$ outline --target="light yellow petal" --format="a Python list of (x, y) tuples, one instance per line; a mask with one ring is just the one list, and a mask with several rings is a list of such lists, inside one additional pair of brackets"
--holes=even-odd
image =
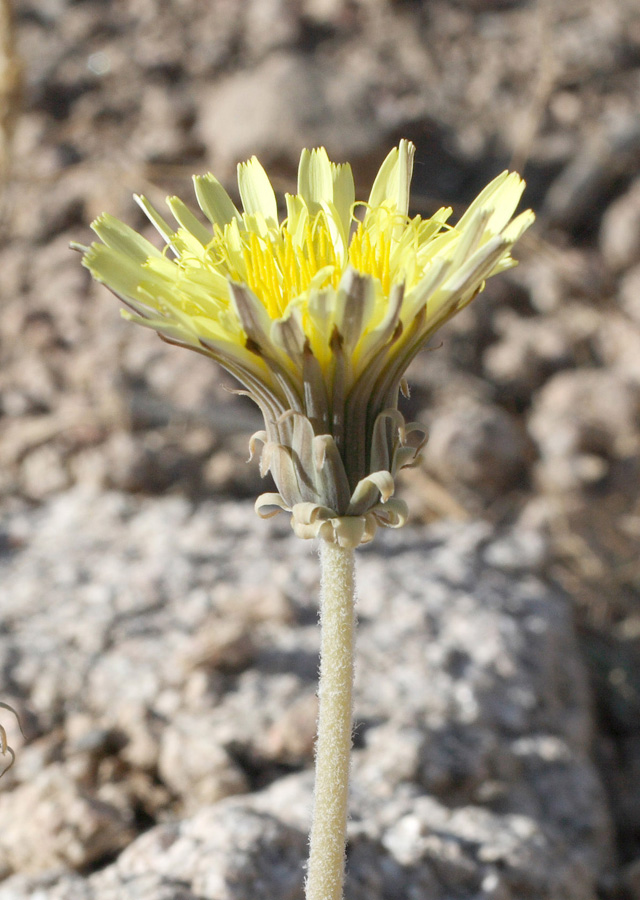
[(461, 296), (467, 291), (479, 286), (488, 275), (495, 264), (508, 248), (508, 244), (501, 236), (497, 235), (491, 239), (459, 265), (452, 266), (450, 278), (445, 282), (443, 289), (453, 295)]
[(320, 209), (323, 203), (333, 201), (333, 180), (330, 161), (326, 149), (322, 147), (310, 151), (306, 149), (302, 150), (298, 170), (298, 193), (306, 203), (312, 215)]
[(171, 227), (144, 196), (140, 195), (134, 194), (134, 200), (169, 246), (177, 253), (173, 240), (175, 229)]
[(290, 204), (290, 208), (293, 214), (289, 230), (293, 243), (296, 247), (301, 247), (305, 241), (310, 218), (309, 210), (306, 204), (299, 196), (295, 197), (298, 202)]
[(199, 206), (212, 224), (222, 228), (233, 219), (241, 217), (238, 210), (221, 183), (209, 172), (207, 175), (193, 177), (194, 187)]
[(323, 210), (328, 214), (329, 220), (334, 222), (340, 238), (340, 251), (344, 254), (348, 241), (350, 225), (355, 196), (355, 190), (351, 168), (348, 164), (337, 165), (331, 162), (325, 148), (302, 151), (298, 171), (298, 194), (306, 204), (312, 216)]
[(410, 187), (415, 150), (415, 146), (407, 140), (401, 140), (399, 146), (391, 151), (382, 164), (374, 182), (369, 199), (369, 207), (373, 209), (384, 204), (396, 209), (400, 215), (404, 216), (408, 215)]
[(110, 246), (93, 243), (83, 258), (82, 263), (91, 273), (96, 280), (105, 284), (118, 295), (127, 298), (135, 298), (143, 274), (142, 263)]
[(450, 244), (450, 252), (452, 256), (453, 267), (459, 267), (475, 252), (489, 233), (488, 224), (491, 217), (491, 210), (481, 207), (474, 211), (473, 215), (468, 220), (464, 228), (459, 227), (455, 229), (457, 233), (456, 240)]
[(526, 210), (514, 219), (503, 231), (503, 237), (511, 243), (515, 243), (533, 223), (535, 220), (535, 216), (532, 210)]
[(161, 252), (147, 240), (127, 225), (109, 214), (104, 213), (95, 220), (91, 226), (93, 230), (103, 243), (119, 254), (123, 254), (131, 259), (143, 262), (150, 256), (161, 256)]
[(194, 237), (201, 245), (206, 246), (211, 240), (213, 236), (212, 232), (203, 225), (183, 202), (180, 198), (173, 196), (167, 198), (167, 204), (179, 224)]
[(414, 289), (408, 293), (402, 311), (403, 318), (407, 321), (411, 321), (418, 313), (421, 308), (429, 303), (430, 298), (437, 292), (450, 273), (452, 263), (451, 259), (437, 258), (430, 264), (423, 277)]
[(158, 316), (149, 317), (137, 314), (126, 309), (121, 309), (121, 317), (126, 320), (155, 331), (159, 334), (183, 345), (195, 349), (199, 349), (199, 340), (192, 328), (185, 328), (179, 323), (169, 318), (165, 318)]
[(511, 218), (519, 202), (525, 187), (524, 182), (517, 173), (510, 173), (505, 171), (490, 182), (473, 202), (456, 225), (457, 230), (463, 230), (478, 209), (485, 209), (491, 212), (487, 227), (491, 233), (495, 234), (502, 230)]
[(287, 193), (285, 196), (285, 200), (287, 212), (287, 227), (292, 236), (294, 243), (299, 245), (305, 225), (308, 219), (308, 206), (299, 194), (294, 195)]
[(205, 252), (204, 234), (197, 237), (193, 234), (191, 230), (181, 227), (174, 235), (172, 241), (172, 245), (175, 249), (179, 258), (183, 259), (191, 257), (195, 257), (201, 259), (205, 256)]
[(463, 229), (468, 221), (475, 213), (479, 209), (491, 205), (495, 194), (504, 184), (510, 173), (506, 170), (497, 176), (490, 182), (483, 189), (472, 202), (458, 222), (456, 228)]
[(347, 164), (332, 164), (333, 190), (333, 200), (339, 219), (342, 224), (345, 239), (348, 240), (353, 211), (355, 200), (355, 186), (351, 166)]
[(259, 214), (263, 216), (269, 227), (277, 227), (278, 222), (276, 197), (266, 172), (255, 156), (248, 161), (238, 165), (238, 182), (240, 194), (245, 212), (250, 216)]

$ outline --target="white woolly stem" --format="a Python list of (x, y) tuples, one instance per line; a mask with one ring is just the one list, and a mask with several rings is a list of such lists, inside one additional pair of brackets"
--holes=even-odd
[(344, 874), (350, 753), (352, 738), (352, 700), (354, 669), (355, 599), (355, 565), (354, 550), (342, 548), (335, 544), (322, 541), (320, 554), (322, 575), (320, 618), (321, 630), (321, 648), (319, 694), (320, 705), (316, 749), (316, 772), (314, 806), (310, 840), (310, 852), (306, 888), (306, 900), (342, 900)]

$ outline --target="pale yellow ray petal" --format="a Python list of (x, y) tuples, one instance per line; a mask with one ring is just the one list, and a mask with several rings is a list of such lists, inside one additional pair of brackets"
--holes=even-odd
[(504, 238), (514, 244), (535, 221), (535, 216), (532, 210), (526, 210), (518, 216), (504, 228), (502, 233)]
[(277, 204), (274, 190), (264, 169), (254, 155), (248, 162), (238, 164), (238, 185), (244, 209), (248, 215), (262, 214), (269, 227), (277, 227)]
[(524, 181), (516, 173), (504, 171), (489, 183), (472, 203), (456, 225), (457, 230), (463, 230), (469, 221), (479, 209), (485, 209), (491, 212), (487, 227), (494, 234), (502, 230), (510, 219), (514, 212), (519, 202), (525, 187)]
[(355, 199), (355, 186), (351, 166), (347, 164), (332, 164), (333, 186), (333, 201), (340, 221), (342, 225), (345, 241), (345, 247), (348, 240)]
[(204, 226), (196, 217), (181, 199), (175, 196), (167, 197), (167, 203), (178, 223), (198, 241), (202, 246), (206, 246), (212, 239), (213, 235), (211, 231)]
[(369, 199), (369, 207), (373, 209), (384, 204), (396, 209), (403, 217), (408, 214), (410, 186), (413, 168), (413, 160), (415, 152), (415, 146), (407, 140), (401, 140), (399, 146), (391, 151), (382, 164), (373, 184)]
[(107, 245), (94, 243), (84, 255), (82, 263), (91, 273), (96, 280), (106, 285), (116, 293), (125, 297), (135, 298), (139, 284), (143, 276), (143, 263)]
[(211, 223), (222, 228), (234, 218), (240, 218), (240, 214), (226, 191), (220, 183), (212, 174), (209, 173), (205, 175), (193, 177), (194, 187), (199, 206)]
[(107, 246), (118, 253), (126, 255), (128, 258), (142, 262), (151, 256), (161, 256), (160, 251), (147, 240), (133, 229), (108, 213), (104, 213), (92, 223), (91, 228), (103, 242)]
[(285, 199), (287, 214), (286, 224), (288, 230), (294, 239), (294, 243), (299, 243), (295, 236), (301, 234), (308, 217), (308, 208), (305, 202), (299, 194), (294, 195), (287, 193)]
[(173, 244), (174, 230), (143, 195), (133, 194), (134, 200), (154, 226), (166, 243), (170, 245), (175, 252), (177, 252)]
[(298, 171), (298, 193), (306, 203), (312, 215), (320, 209), (323, 202), (333, 202), (333, 180), (330, 160), (324, 147), (312, 150), (304, 149), (301, 154)]

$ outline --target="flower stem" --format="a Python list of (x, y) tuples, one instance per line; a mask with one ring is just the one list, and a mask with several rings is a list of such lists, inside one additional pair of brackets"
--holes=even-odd
[(321, 632), (321, 647), (319, 693), (320, 706), (316, 750), (316, 773), (314, 807), (310, 839), (310, 851), (306, 889), (306, 900), (342, 900), (344, 875), (350, 754), (352, 738), (352, 700), (354, 669), (355, 597), (355, 562), (353, 549), (345, 549), (336, 544), (322, 541), (320, 554), (322, 575), (320, 616)]

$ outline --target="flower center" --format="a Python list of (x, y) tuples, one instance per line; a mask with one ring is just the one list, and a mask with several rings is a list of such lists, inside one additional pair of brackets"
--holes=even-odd
[(298, 235), (293, 235), (285, 223), (278, 231), (263, 236), (253, 231), (240, 232), (241, 247), (239, 253), (232, 253), (228, 230), (215, 236), (210, 248), (216, 259), (216, 266), (225, 276), (247, 284), (263, 303), (270, 317), (276, 319), (283, 315), (291, 301), (312, 287), (318, 289), (338, 286), (344, 265), (335, 247), (325, 216), (321, 214), (307, 221)]
[(416, 243), (420, 226), (416, 221), (404, 225), (404, 247), (400, 248), (398, 242), (392, 235), (392, 227), (397, 223), (385, 212), (386, 220), (377, 218), (374, 237), (361, 221), (352, 233), (345, 260), (341, 240), (333, 234), (327, 217), (322, 211), (293, 230), (285, 222), (277, 231), (273, 229), (261, 234), (254, 230), (240, 230), (227, 225), (224, 230), (216, 228), (214, 237), (207, 248), (210, 261), (220, 274), (247, 285), (262, 302), (271, 318), (275, 320), (284, 314), (290, 302), (311, 289), (337, 288), (347, 264), (363, 274), (380, 281), (383, 296), (387, 297), (394, 282), (400, 280), (412, 281), (415, 268)]

